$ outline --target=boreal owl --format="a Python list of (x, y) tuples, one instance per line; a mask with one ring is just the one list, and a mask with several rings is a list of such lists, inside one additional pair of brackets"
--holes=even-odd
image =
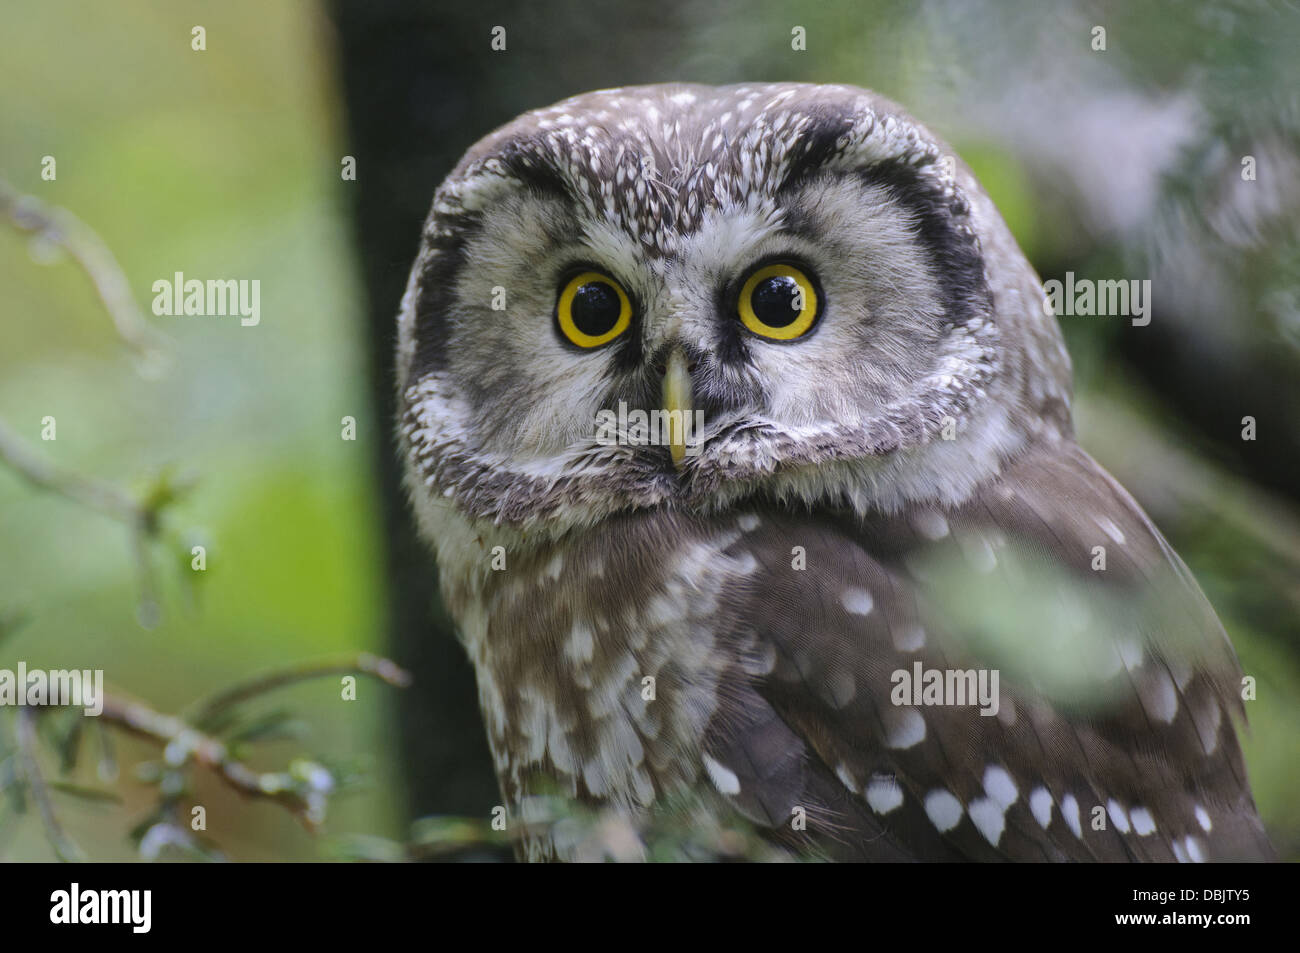
[(400, 434), (418, 527), (436, 552), (442, 593), (473, 664), (507, 818), (524, 828), (518, 850), (528, 860), (575, 857), (573, 841), (529, 820), (528, 805), (559, 795), (640, 831), (661, 810), (686, 811), (686, 829), (739, 825), (781, 854), (860, 860), (1220, 860), (1270, 857), (1238, 747), (1242, 675), (1226, 633), (1186, 567), (1127, 492), (1073, 440), (1070, 363), (1042, 285), (984, 190), (944, 143), (893, 104), (861, 88), (761, 83), (724, 87), (671, 84), (596, 91), (521, 116), (472, 146), (436, 192), (399, 315)]

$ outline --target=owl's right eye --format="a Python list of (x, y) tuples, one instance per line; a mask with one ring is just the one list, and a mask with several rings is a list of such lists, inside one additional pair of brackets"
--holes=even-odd
[(559, 295), (556, 310), (556, 322), (561, 332), (568, 341), (581, 348), (592, 349), (605, 344), (622, 334), (630, 324), (632, 307), (629, 298), (617, 281), (599, 272), (585, 271), (569, 279)]

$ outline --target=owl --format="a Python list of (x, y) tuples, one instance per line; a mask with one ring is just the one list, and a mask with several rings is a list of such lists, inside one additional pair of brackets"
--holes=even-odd
[(688, 830), (742, 825), (781, 855), (842, 860), (1205, 861), (1271, 858), (1235, 733), (1244, 721), (1241, 671), (1226, 633), (1188, 570), (1133, 499), (1073, 440), (1070, 362), (1042, 285), (980, 184), (945, 144), (895, 105), (863, 89), (835, 85), (753, 84), (722, 87), (670, 84), (591, 92), (521, 116), (474, 145), (437, 190), (399, 314), (399, 432), (415, 519), (438, 559), (441, 591), (472, 664), (505, 808), (524, 859), (573, 859), (574, 840), (530, 819), (530, 806), (557, 798), (625, 821), (634, 835), (665, 811), (678, 811)]

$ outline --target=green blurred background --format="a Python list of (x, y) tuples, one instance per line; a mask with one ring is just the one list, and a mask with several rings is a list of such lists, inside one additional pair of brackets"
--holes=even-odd
[[(486, 813), (493, 801), (466, 672), (435, 602), (432, 570), (408, 535), (392, 479), (387, 366), (390, 326), (433, 188), (466, 146), (516, 113), (586, 89), (636, 82), (794, 79), (867, 85), (903, 103), (970, 161), (1043, 277), (1152, 278), (1157, 302), (1151, 329), (1114, 319), (1062, 318), (1076, 366), (1080, 439), (1146, 506), (1208, 591), (1259, 689), (1245, 746), (1259, 806), (1281, 855), (1299, 857), (1300, 629), (1300, 293), (1297, 14), (1251, 4), (1177, 4), (889, 3), (670, 2), (659, 8), (513, 4), (134, 1), (103, 6), (55, 1), (8, 3), (0, 36), (0, 175), (19, 191), (73, 212), (109, 245), (147, 314), (156, 278), (259, 278), (262, 322), (246, 329), (233, 317), (147, 317), (175, 343), (170, 369), (155, 380), (140, 375), (85, 277), (67, 258), (49, 262), (21, 231), (0, 224), (0, 418), (48, 462), (137, 490), (167, 472), (195, 482), (167, 515), (167, 533), (156, 549), (162, 621), (150, 629), (137, 623), (139, 586), (126, 529), (112, 520), (32, 487), (0, 465), (0, 613), (26, 618), (0, 638), (0, 666), (104, 668), (109, 685), (169, 713), (234, 680), (277, 666), (360, 649), (387, 653), (416, 670), (407, 698), (362, 679), (357, 702), (340, 702), (337, 679), (306, 683), (274, 697), (310, 729), (304, 736), (259, 747), (257, 763), (272, 767), (301, 752), (361, 760), (370, 783), (333, 803), (322, 836), (309, 836), (275, 805), (242, 800), (199, 771), (195, 799), (208, 807), (208, 834), (234, 860), (332, 857), (337, 834), (404, 840), (410, 818), (432, 812)], [(140, 742), (122, 742), (123, 780), (106, 786), (87, 765), (77, 779), (117, 790), (124, 802), (97, 806), (54, 795), (68, 833), (96, 860), (135, 856), (128, 834), (154, 797), (128, 770), (157, 752)], [(0, 811), (0, 856), (14, 861), (52, 857), (37, 817)], [(1261, 180), (1244, 189), (1236, 172), (1241, 154), (1258, 155)], [(192, 544), (208, 546), (207, 572), (189, 572)], [(490, 29), (507, 26), (507, 52), (489, 50)], [(358, 182), (340, 179), (342, 156), (358, 157)], [(1258, 441), (1239, 439), (1243, 415), (1259, 419)], [(790, 50), (792, 26), (806, 27), (808, 52)], [(1107, 51), (1090, 49), (1095, 24), (1107, 26)], [(57, 441), (39, 439), (44, 416), (57, 418)], [(357, 440), (339, 438), (344, 415), (357, 419)], [(191, 50), (193, 25), (205, 26), (207, 50)], [(41, 180), (44, 155), (57, 158), (57, 180)]]

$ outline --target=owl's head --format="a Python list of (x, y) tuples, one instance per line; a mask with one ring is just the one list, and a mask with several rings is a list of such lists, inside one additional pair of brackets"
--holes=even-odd
[(892, 509), (917, 500), (956, 503), (1033, 437), (1056, 439), (1069, 432), (1069, 366), (1054, 319), (1044, 311), (1041, 284), (973, 176), (938, 139), (887, 101), (855, 87), (786, 84), (711, 87), (671, 84), (592, 92), (522, 116), (473, 146), (437, 191), (402, 307), (398, 367), (409, 478), (417, 502), (453, 506), (470, 518), (547, 533), (591, 523), (620, 510), (664, 504), (707, 509), (754, 495)]

